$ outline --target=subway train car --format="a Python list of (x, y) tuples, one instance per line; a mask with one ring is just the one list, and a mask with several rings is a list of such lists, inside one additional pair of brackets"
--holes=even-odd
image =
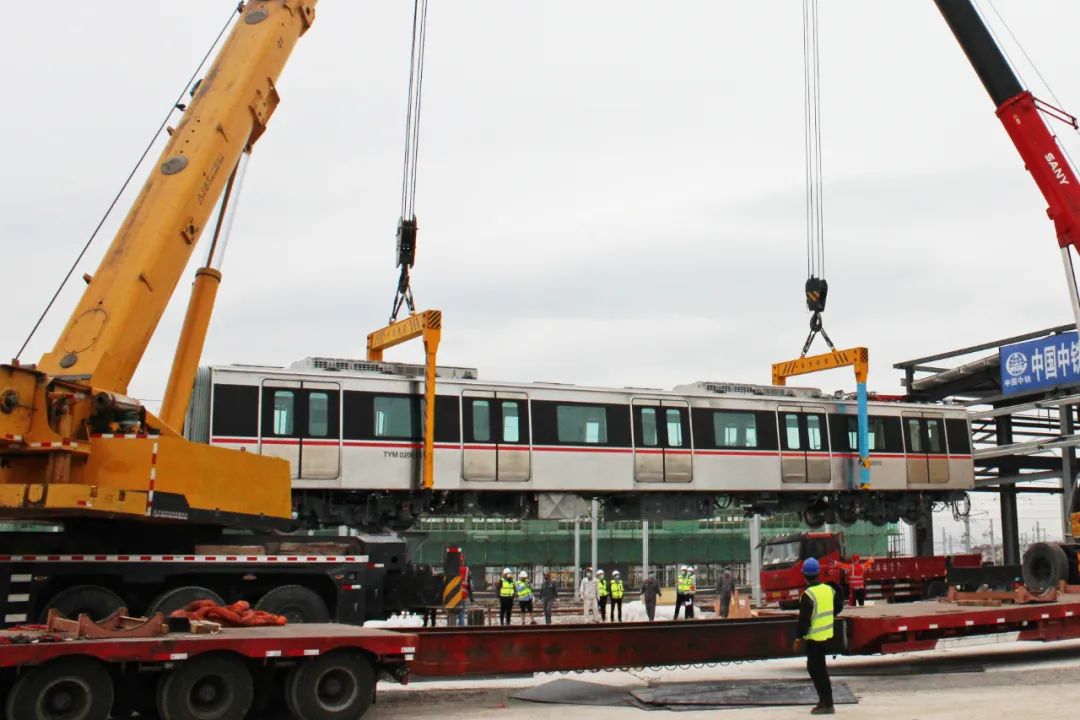
[(291, 462), (297, 526), (408, 527), (419, 514), (498, 514), (561, 519), (586, 514), (592, 497), (602, 500), (608, 518), (713, 517), (719, 509), (737, 507), (749, 512), (799, 511), (811, 528), (827, 523), (916, 521), (935, 506), (963, 501), (974, 480), (969, 420), (962, 407), (888, 402), (870, 402), (869, 443), (872, 464), (870, 489), (858, 489), (856, 406), (853, 399), (827, 395), (815, 389), (700, 382), (667, 390), (481, 381), (475, 369), (440, 367), (435, 410), (434, 490), (418, 490), (422, 452), (423, 387), (421, 366), (326, 358), (307, 358), (287, 368), (234, 365), (200, 368), (185, 429), (191, 439), (244, 451), (283, 457)]

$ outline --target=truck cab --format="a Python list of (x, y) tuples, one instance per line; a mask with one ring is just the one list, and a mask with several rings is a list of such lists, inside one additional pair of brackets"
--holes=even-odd
[(817, 559), (821, 565), (820, 578), (822, 582), (835, 585), (840, 590), (844, 584), (843, 570), (840, 564), (846, 556), (843, 534), (827, 532), (805, 532), (779, 536), (767, 539), (761, 546), (761, 585), (766, 603), (779, 603), (781, 607), (792, 607), (797, 605), (801, 594), (806, 586), (802, 571), (804, 561), (812, 557)]

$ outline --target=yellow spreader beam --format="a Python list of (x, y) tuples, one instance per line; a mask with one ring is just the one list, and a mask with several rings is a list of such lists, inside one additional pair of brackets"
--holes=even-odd
[(428, 310), (408, 316), (405, 320), (395, 322), (368, 335), (367, 342), (367, 360), (374, 362), (382, 361), (384, 351), (390, 348), (416, 338), (423, 338), (425, 352), (425, 401), (423, 449), (422, 488), (429, 489), (433, 488), (434, 450), (434, 423), (436, 380), (436, 355), (441, 336), (441, 310)]

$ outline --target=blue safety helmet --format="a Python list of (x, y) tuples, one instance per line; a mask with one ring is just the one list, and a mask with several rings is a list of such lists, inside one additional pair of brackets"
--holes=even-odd
[(820, 568), (818, 560), (812, 557), (805, 560), (803, 564), (803, 574), (808, 577), (816, 576), (820, 573)]

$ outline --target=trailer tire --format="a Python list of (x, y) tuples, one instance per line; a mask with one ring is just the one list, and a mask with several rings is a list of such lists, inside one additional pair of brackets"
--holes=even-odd
[(1022, 574), (1024, 583), (1027, 589), (1034, 594), (1038, 594), (1055, 587), (1062, 581), (1067, 581), (1069, 577), (1069, 560), (1065, 552), (1059, 544), (1040, 542), (1030, 546), (1024, 555), (1022, 565)]
[(925, 585), (923, 593), (923, 599), (928, 600), (934, 600), (946, 596), (949, 591), (949, 587), (945, 581), (939, 579), (935, 579), (930, 581)]
[(104, 620), (117, 610), (125, 606), (123, 600), (114, 592), (104, 587), (93, 585), (78, 585), (66, 589), (59, 592), (43, 605), (39, 615), (39, 622), (44, 623), (49, 609), (53, 607), (67, 618), (76, 619), (79, 614), (86, 614), (94, 621)]
[(287, 677), (285, 691), (288, 708), (298, 720), (351, 720), (362, 717), (374, 700), (376, 679), (374, 669), (368, 658), (361, 652), (349, 649), (341, 649), (306, 661), (291, 669)]
[(102, 663), (90, 657), (73, 656), (58, 659), (31, 669), (16, 680), (8, 695), (5, 709), (7, 720), (26, 720), (30, 718), (78, 718), (82, 720), (106, 720), (113, 705), (114, 695), (113, 683), (108, 671)]
[(167, 617), (174, 611), (182, 609), (192, 602), (199, 600), (210, 600), (219, 605), (225, 605), (223, 598), (215, 592), (207, 588), (198, 586), (182, 586), (165, 592), (156, 597), (146, 609), (145, 615), (151, 617), (156, 613), (161, 612)]
[(194, 657), (168, 672), (160, 679), (157, 691), (157, 708), (161, 720), (243, 720), (247, 715), (253, 701), (254, 683), (251, 673), (241, 657), (227, 654), (214, 653)]
[(325, 623), (330, 621), (330, 614), (326, 604), (320, 596), (309, 588), (298, 585), (287, 585), (272, 589), (260, 598), (254, 609), (285, 616), (290, 624), (301, 623)]

